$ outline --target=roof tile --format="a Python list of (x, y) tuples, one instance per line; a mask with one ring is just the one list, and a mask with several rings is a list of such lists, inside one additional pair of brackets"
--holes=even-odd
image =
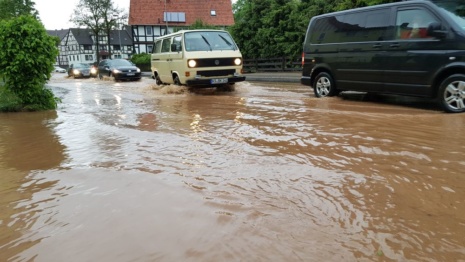
[[(163, 19), (165, 10), (168, 12), (184, 12), (185, 14), (186, 22), (169, 22), (169, 25), (186, 26), (193, 24), (196, 20), (200, 19), (205, 23), (210, 25), (225, 26), (229, 26), (234, 24), (234, 20), (231, 0), (130, 0), (129, 22), (128, 20), (129, 25), (165, 25), (165, 21)], [(216, 16), (211, 16), (211, 10), (216, 10)]]

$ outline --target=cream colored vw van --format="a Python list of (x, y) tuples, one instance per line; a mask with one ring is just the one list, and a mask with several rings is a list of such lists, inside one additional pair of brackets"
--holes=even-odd
[(241, 53), (231, 36), (227, 31), (202, 29), (204, 30), (184, 30), (157, 38), (154, 43), (153, 51), (151, 55), (151, 65), (152, 77), (158, 85), (168, 84), (185, 85), (195, 87), (207, 87), (231, 84), (245, 80), (245, 76), (242, 75), (242, 70), (243, 62)]

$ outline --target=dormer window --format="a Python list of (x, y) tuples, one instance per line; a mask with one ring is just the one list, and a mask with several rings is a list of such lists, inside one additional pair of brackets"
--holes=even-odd
[(210, 12), (211, 16), (216, 16), (216, 10), (211, 10)]

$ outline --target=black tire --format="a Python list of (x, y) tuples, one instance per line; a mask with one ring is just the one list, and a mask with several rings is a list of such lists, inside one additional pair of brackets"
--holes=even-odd
[(98, 77), (101, 81), (103, 78), (103, 76), (99, 73), (98, 72)]
[(163, 85), (163, 83), (158, 75), (155, 77), (156, 83), (156, 84), (160, 86), (161, 85)]
[(337, 95), (339, 93), (337, 89), (336, 88), (334, 81), (330, 74), (329, 74), (325, 72), (320, 72), (316, 77), (314, 81), (312, 86), (314, 90), (314, 93), (316, 97), (329, 97)]
[(116, 82), (120, 81), (112, 74), (114, 73), (109, 73), (109, 77), (114, 78), (112, 79)]
[(458, 113), (465, 112), (465, 74), (456, 74), (450, 76), (443, 80), (438, 90), (438, 96), (437, 94), (438, 101), (441, 106), (445, 112), (452, 113)]
[(174, 85), (181, 86), (182, 84), (181, 83), (178, 75), (175, 75), (174, 81)]

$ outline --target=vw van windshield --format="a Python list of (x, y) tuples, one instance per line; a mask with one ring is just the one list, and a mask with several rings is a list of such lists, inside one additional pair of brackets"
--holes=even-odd
[(199, 31), (195, 32), (191, 32), (185, 33), (184, 38), (186, 51), (210, 51), (233, 50), (237, 50), (237, 46), (231, 37), (228, 32), (214, 31)]
[(462, 29), (465, 29), (465, 0), (436, 0), (438, 1), (433, 1), (436, 5), (440, 7), (444, 13), (454, 20)]

